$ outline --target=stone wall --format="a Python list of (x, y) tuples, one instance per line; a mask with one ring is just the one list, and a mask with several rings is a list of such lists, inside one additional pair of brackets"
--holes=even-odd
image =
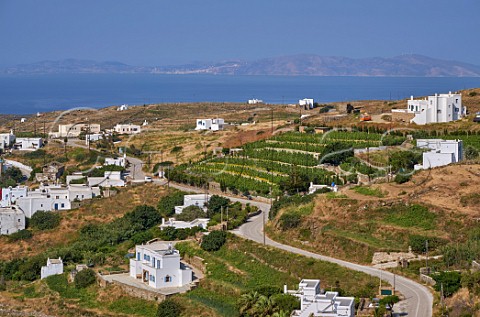
[(183, 257), (183, 260), (187, 263), (198, 269), (203, 273), (207, 272), (206, 271), (206, 266), (204, 262), (204, 259), (197, 256), (194, 256), (192, 257), (187, 254), (186, 253)]
[(436, 282), (433, 278), (429, 276), (424, 274), (420, 274), (420, 279), (427, 284), (433, 286), (437, 283)]

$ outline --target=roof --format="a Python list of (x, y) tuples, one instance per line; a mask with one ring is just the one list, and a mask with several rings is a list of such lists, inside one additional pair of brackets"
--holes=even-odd
[(60, 259), (49, 259), (50, 263), (53, 264), (61, 264), (64, 262)]

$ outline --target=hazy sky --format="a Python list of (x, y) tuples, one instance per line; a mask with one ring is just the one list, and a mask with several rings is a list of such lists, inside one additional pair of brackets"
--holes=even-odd
[(408, 53), (416, 53), (438, 58), (463, 61), (480, 65), (480, 42), (477, 35), (480, 30), (480, 0), (474, 0), (240, 0), (142, 0), (138, 1), (108, 0), (67, 1), (63, 0), (0, 0), (0, 64), (4, 66), (46, 60), (56, 60), (68, 58), (89, 59), (100, 61), (119, 61), (135, 65), (160, 65), (186, 63), (193, 61), (216, 61), (232, 59), (250, 59), (304, 53), (353, 57), (392, 56)]

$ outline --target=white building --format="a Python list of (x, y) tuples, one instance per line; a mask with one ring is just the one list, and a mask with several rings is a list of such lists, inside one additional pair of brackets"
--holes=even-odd
[(313, 194), (314, 193), (318, 190), (325, 188), (327, 188), (334, 192), (338, 192), (338, 185), (337, 185), (334, 183), (333, 182), (331, 186), (327, 185), (321, 185), (313, 184), (313, 182), (310, 182), (309, 190), (309, 194)]
[(41, 279), (43, 279), (49, 276), (63, 274), (63, 262), (61, 258), (56, 259), (52, 259), (48, 258), (47, 261), (47, 265), (41, 267)]
[(415, 170), (426, 169), (443, 166), (463, 160), (463, 140), (453, 140), (431, 139), (417, 139), (417, 148), (431, 150), (423, 153), (423, 159), (422, 164), (415, 165)]
[(16, 139), (14, 133), (13, 135), (13, 131), (10, 131), (10, 133), (4, 133), (0, 134), (0, 149), (5, 150), (3, 149), (8, 148), (10, 147), (14, 144), (15, 140)]
[(125, 153), (122, 157), (114, 158), (105, 158), (104, 166), (113, 165), (118, 166), (125, 167), (127, 163), (126, 155)]
[(5, 207), (10, 206), (15, 203), (18, 198), (27, 196), (28, 188), (29, 187), (23, 186), (16, 186), (18, 187), (0, 188), (0, 196), (1, 198), (0, 203), (0, 207)]
[(284, 292), (299, 298), (301, 302), (301, 309), (292, 311), (291, 316), (306, 317), (355, 317), (354, 301), (354, 297), (342, 297), (338, 296), (338, 292), (327, 292), (323, 294), (321, 293), (320, 284), (320, 280), (310, 279), (303, 279), (299, 285), (299, 289), (291, 291), (287, 290), (287, 286), (284, 287)]
[(249, 101), (248, 99), (248, 104), (262, 104), (263, 102), (263, 100), (255, 99), (250, 99)]
[(78, 137), (82, 132), (87, 133), (100, 133), (101, 129), (100, 124), (80, 123), (74, 124), (60, 124), (58, 127), (58, 132), (53, 132), (49, 133), (49, 137), (55, 138), (74, 137)]
[(89, 134), (86, 134), (85, 137), (85, 142), (87, 146), (88, 146), (90, 142), (95, 142), (104, 139), (111, 134), (109, 133), (93, 133)]
[(185, 221), (178, 221), (174, 219), (176, 218), (169, 218), (166, 222), (164, 218), (163, 217), (162, 220), (162, 224), (158, 227), (162, 230), (168, 227), (172, 227), (176, 229), (185, 229), (190, 228), (199, 227), (203, 229), (207, 229), (209, 220), (211, 219), (205, 218), (201, 218), (193, 219), (195, 220), (189, 222)]
[(175, 206), (175, 213), (177, 214), (181, 214), (184, 208), (188, 207), (189, 206), (196, 206), (201, 208), (205, 210), (205, 206), (208, 202), (211, 196), (210, 195), (202, 194), (195, 194), (191, 195), (185, 195), (184, 198), (184, 202), (182, 206)]
[(17, 138), (15, 143), (14, 144), (15, 149), (20, 150), (30, 151), (34, 151), (39, 149), (43, 146), (42, 138)]
[(135, 258), (130, 260), (130, 275), (132, 278), (139, 279), (144, 283), (149, 286), (156, 289), (170, 287), (179, 287), (187, 285), (192, 282), (193, 275), (192, 270), (184, 265), (180, 261), (180, 253), (172, 245), (159, 242), (155, 242), (147, 245), (136, 245), (136, 251)]
[(414, 118), (409, 122), (423, 125), (433, 123), (443, 123), (458, 120), (466, 116), (467, 109), (462, 103), (461, 94), (453, 94), (450, 92), (447, 94), (435, 94), (434, 96), (430, 96), (426, 99), (418, 100), (414, 100), (412, 95), (407, 104), (407, 109), (395, 109), (391, 112), (414, 114)]
[(26, 196), (17, 198), (15, 203), (24, 213), (26, 217), (31, 218), (37, 211), (72, 210), (72, 202), (76, 201), (80, 201), (93, 198), (100, 195), (100, 190), (97, 186), (92, 188), (84, 185), (69, 185), (68, 187), (56, 186), (45, 186), (33, 191), (28, 191)]
[(87, 179), (87, 183), (89, 187), (101, 186), (104, 187), (123, 187), (125, 186), (125, 182), (122, 177), (122, 172), (118, 171), (105, 171), (103, 177), (88, 177)]
[(299, 103), (300, 106), (306, 106), (310, 109), (313, 109), (314, 103), (314, 99), (304, 98), (305, 99), (300, 99), (298, 103)]
[(15, 206), (11, 206), (7, 207), (0, 207), (0, 235), (6, 235), (14, 233), (21, 230), (25, 229), (25, 216), (23, 212)]
[(128, 110), (128, 105), (126, 104), (124, 104), (120, 106), (117, 108), (117, 111), (123, 111)]
[(141, 132), (141, 128), (139, 125), (127, 124), (116, 124), (118, 125), (114, 126), (114, 131), (119, 134), (137, 134)]
[(223, 130), (224, 128), (224, 119), (218, 118), (216, 119), (197, 119), (196, 122), (196, 126), (195, 130), (209, 130), (216, 131)]

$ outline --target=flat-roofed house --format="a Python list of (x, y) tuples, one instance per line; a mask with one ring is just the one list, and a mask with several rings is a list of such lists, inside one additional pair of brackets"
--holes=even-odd
[(12, 234), (18, 231), (25, 229), (25, 214), (16, 206), (10, 206), (6, 207), (0, 207), (0, 235), (7, 235)]
[(193, 278), (193, 273), (191, 269), (180, 262), (180, 253), (171, 244), (167, 244), (160, 242), (154, 242), (150, 244), (136, 246), (135, 258), (130, 259), (130, 277), (140, 280), (147, 285), (155, 289), (173, 287), (181, 287), (190, 284)]

